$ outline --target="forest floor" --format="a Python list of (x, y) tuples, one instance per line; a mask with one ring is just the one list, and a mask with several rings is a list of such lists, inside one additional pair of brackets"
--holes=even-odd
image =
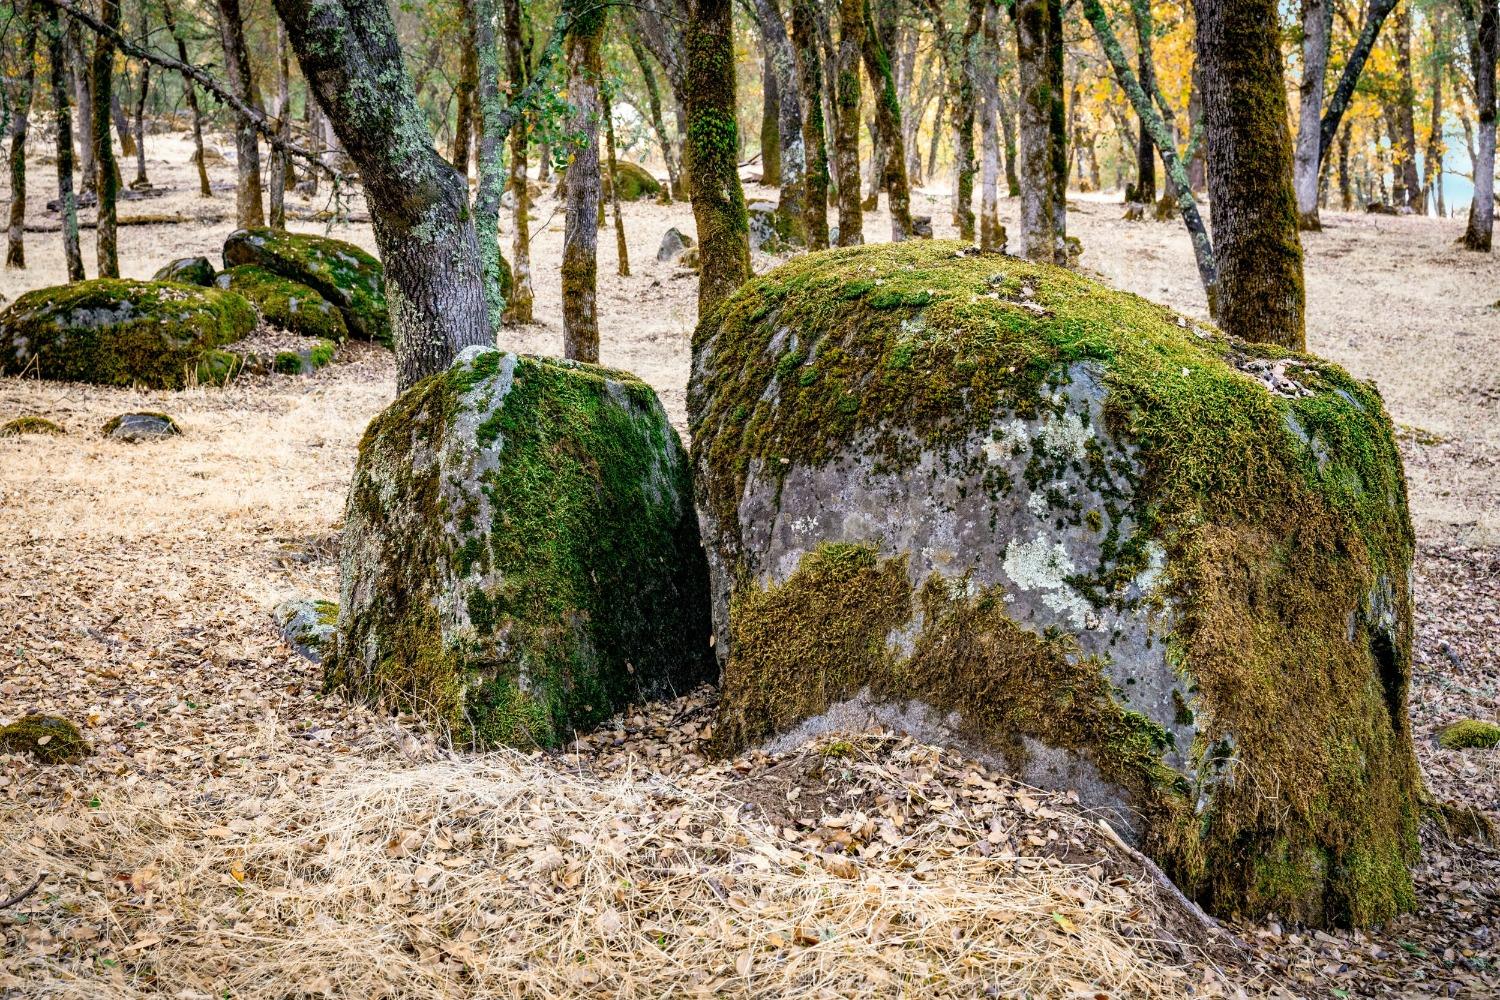
[[(1064, 797), (1026, 789), (969, 761), (894, 737), (825, 740), (785, 756), (706, 760), (713, 691), (639, 709), (561, 754), (450, 755), (409, 726), (321, 695), (319, 670), (282, 644), (268, 611), (287, 596), (337, 596), (337, 539), (356, 445), (365, 425), (395, 394), (389, 354), (348, 344), (337, 363), (307, 378), (247, 377), (224, 389), (161, 393), (0, 378), (0, 419), (39, 413), (66, 426), (68, 436), (0, 439), (0, 723), (36, 709), (80, 720), (97, 753), (78, 765), (48, 768), (0, 755), (0, 899), (46, 874), (36, 893), (0, 914), (0, 997), (570, 996), (783, 995), (1294, 996), (1500, 996), (1500, 851), (1426, 830), (1417, 911), (1373, 932), (1320, 932), (1267, 921), (1207, 931)], [(1440, 750), (1432, 734), (1456, 718), (1500, 718), (1500, 369), (1500, 263), (1457, 250), (1458, 221), (1327, 213), (1327, 230), (1306, 236), (1310, 349), (1377, 383), (1400, 430), (1417, 538), (1417, 648), (1410, 707), (1419, 756), (1434, 794), (1500, 815), (1500, 752)], [(697, 281), (654, 254), (669, 225), (693, 232), (687, 205), (626, 204), (632, 277), (617, 277), (613, 238), (599, 240), (603, 363), (633, 370), (655, 386), (681, 428)], [(233, 225), (232, 167), (215, 166), (216, 196), (200, 200), (182, 135), (148, 135), (151, 175), (168, 193), (121, 205), (121, 217), (157, 214), (183, 220), (120, 229), (122, 272), (144, 278), (172, 257), (217, 253)], [(1113, 200), (1080, 195), (1069, 213), (1088, 274), (1198, 316), (1205, 312), (1187, 241), (1175, 223), (1124, 223)], [(539, 324), (506, 332), (506, 347), (549, 354), (560, 349), (561, 204), (545, 196), (535, 210), (533, 260)], [(105, 441), (96, 430), (110, 416), (139, 408), (169, 411), (186, 433), (148, 446)], [(58, 235), (28, 233), (28, 270), (0, 272), (6, 297), (63, 279)], [(53, 226), (51, 167), (32, 163), (28, 224)], [(940, 236), (952, 235), (941, 191), (917, 195)], [(335, 225), (331, 234), (374, 249), (369, 225)], [(868, 238), (889, 232), (884, 212), (866, 216)]]

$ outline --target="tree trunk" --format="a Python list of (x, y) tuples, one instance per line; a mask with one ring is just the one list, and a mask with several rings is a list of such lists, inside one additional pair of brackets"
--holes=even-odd
[(1195, 192), (1205, 191), (1207, 184), (1206, 164), (1203, 150), (1203, 143), (1197, 137), (1201, 136), (1202, 120), (1202, 99), (1198, 68), (1195, 64), (1190, 74), (1190, 84), (1191, 88), (1188, 106), (1188, 135), (1194, 138), (1187, 165), (1187, 174), (1191, 190)]
[(98, 168), (95, 159), (94, 119), (90, 61), (84, 51), (80, 24), (70, 19), (66, 25), (65, 46), (78, 122), (75, 137), (82, 200), (96, 193)]
[(662, 192), (661, 201), (668, 204), (681, 193), (679, 168), (673, 145), (665, 128), (659, 85), (648, 54), (633, 30), (626, 37), (644, 81), (652, 127), (657, 137), (669, 182)]
[(890, 53), (896, 39), (896, 4), (891, 0), (864, 0), (865, 31), (862, 53), (874, 96), (876, 127), (884, 139), (884, 149), (882, 186), (886, 189), (891, 217), (892, 242), (901, 242), (912, 237), (912, 225), (901, 107), (898, 98)]
[(1500, 49), (1500, 4), (1495, 0), (1477, 0), (1480, 9), (1476, 26), (1472, 7), (1466, 2), (1461, 8), (1471, 23), (1471, 61), (1475, 74), (1475, 101), (1478, 119), (1477, 146), (1473, 159), (1475, 184), (1463, 244), (1468, 250), (1491, 252), (1495, 200), (1496, 138), (1496, 64)]
[(1069, 164), (1065, 99), (1064, 50), (1062, 0), (1047, 0), (1046, 50), (1046, 68), (1050, 101), (1049, 142), (1051, 157), (1051, 180), (1053, 188), (1051, 199), (1053, 248), (1053, 264), (1066, 267), (1070, 262), (1067, 241), (1067, 195)]
[[(96, 185), (98, 196), (96, 220), (96, 243), (99, 277), (119, 277), (117, 244), (116, 205), (119, 178), (110, 135), (110, 110), (115, 46), (108, 37), (99, 34), (95, 41), (92, 68), (94, 143), (94, 156), (97, 167)], [(122, 14), (118, 0), (101, 0), (102, 21), (107, 27), (118, 30)]]
[(1302, 77), (1299, 87), (1299, 119), (1294, 158), (1294, 183), (1299, 225), (1302, 229), (1312, 231), (1321, 229), (1318, 213), (1318, 183), (1321, 160), (1320, 152), (1322, 103), (1332, 26), (1333, 7), (1332, 0), (1302, 0)]
[(26, 268), (24, 245), (26, 194), (26, 141), (35, 81), (35, 55), (38, 28), (37, 14), (29, 0), (23, 0), (15, 8), (23, 36), (21, 49), (22, 67), (12, 97), (13, 103), (11, 125), (10, 172), (11, 198), (6, 267)]
[(780, 157), (780, 190), (777, 215), (792, 241), (805, 242), (804, 199), (806, 184), (807, 157), (799, 83), (795, 59), (778, 0), (756, 0), (756, 7), (776, 78), (777, 94), (777, 122)]
[(781, 150), (779, 124), (779, 97), (777, 77), (770, 48), (763, 36), (762, 83), (762, 116), (760, 130), (762, 173), (761, 184), (770, 187), (781, 187)]
[[(1157, 184), (1155, 173), (1155, 147), (1143, 119), (1139, 126), (1137, 143), (1136, 202), (1148, 206), (1154, 201)], [(1152, 55), (1152, 35), (1149, 19), (1149, 7), (1132, 2), (1132, 13), (1137, 39), (1137, 69), (1140, 81), (1148, 96), (1153, 93), (1154, 62)]]
[(1021, 255), (1035, 261), (1052, 262), (1054, 258), (1053, 205), (1054, 186), (1052, 175), (1050, 127), (1051, 99), (1048, 92), (1047, 43), (1048, 0), (1017, 0), (1014, 10), (1019, 76), (1021, 91), (1020, 138), (1020, 179), (1021, 183), (1020, 232)]
[(948, 101), (948, 88), (945, 84), (940, 90), (938, 98), (938, 105), (933, 119), (934, 123), (930, 133), (926, 174), (930, 181), (935, 175), (942, 133), (942, 126), (946, 116)]
[(954, 151), (954, 216), (961, 240), (975, 240), (975, 220), (973, 208), (973, 187), (976, 170), (975, 143), (976, 108), (974, 85), (976, 58), (986, 0), (969, 0), (967, 18), (961, 33), (955, 37), (948, 32), (943, 51), (949, 61), (950, 87), (952, 94), (950, 111)]
[(564, 354), (569, 359), (598, 363), (600, 350), (597, 311), (597, 218), (601, 204), (598, 124), (601, 113), (599, 90), (601, 71), (600, 48), (606, 12), (585, 0), (565, 0), (567, 10), (574, 13), (567, 40), (567, 59), (569, 70), (568, 99), (574, 110), (568, 126), (569, 132), (581, 138), (565, 173), (565, 228), (562, 267), (564, 338)]
[(919, 38), (915, 30), (907, 29), (899, 32), (894, 71), (899, 105), (902, 110), (901, 119), (902, 142), (906, 153), (906, 172), (909, 187), (921, 186), (923, 177), (918, 141), (921, 124), (930, 96), (925, 77), (920, 88), (915, 85), (916, 64)]
[[(534, 295), (531, 277), (529, 215), (531, 207), (528, 178), (528, 117), (517, 117), (510, 134), (510, 184), (514, 202), (513, 225), (513, 278), (506, 318), (512, 324), (531, 324), (534, 320)], [(507, 71), (511, 84), (511, 91), (514, 95), (529, 79), (524, 39), (521, 0), (504, 0), (504, 26), (506, 42)]]
[(809, 250), (828, 248), (829, 230), (827, 219), (829, 176), (822, 104), (823, 79), (821, 58), (817, 43), (812, 0), (791, 0), (791, 35), (797, 66), (798, 85), (803, 123), (803, 143), (806, 154), (805, 191), (803, 202), (803, 228)]
[[(191, 80), (184, 79), (183, 84), (186, 101), (191, 116), (194, 145), (194, 163), (198, 174), (201, 197), (212, 198), (212, 193), (203, 153), (202, 118), (200, 111), (195, 87)], [(163, 2), (161, 8), (166, 26), (175, 43), (179, 60), (184, 63), (189, 62), (186, 41), (178, 31), (173, 10), (170, 3)]]
[(470, 32), (476, 53), (477, 83), (474, 99), (478, 117), (476, 154), (477, 182), (473, 203), (475, 234), (479, 249), (488, 320), (492, 336), (491, 343), (496, 342), (506, 307), (505, 290), (508, 268), (500, 248), (499, 227), (500, 205), (507, 179), (503, 153), (506, 134), (500, 85), (499, 55), (494, 34), (497, 22), (496, 0), (472, 0)]
[(45, 29), (47, 41), (51, 88), (56, 123), (56, 158), (62, 237), (68, 282), (85, 280), (80, 246), (76, 199), (73, 189), (73, 170), (74, 150), (68, 92), (69, 70), (63, 30), (60, 24), (57, 7), (45, 4)]
[(460, 66), (456, 92), (456, 112), (451, 161), (463, 179), (468, 180), (475, 118), (474, 103), (478, 80), (478, 58), (472, 26), (474, 22), (474, 0), (461, 0), (462, 28), (460, 32)]
[(1369, 0), (1360, 32), (1348, 57), (1338, 83), (1328, 102), (1320, 127), (1320, 157), (1326, 157), (1331, 147), (1340, 122), (1352, 98), (1361, 73), (1372, 49), (1384, 21), (1400, 0)]
[(137, 172), (131, 187), (138, 190), (145, 190), (151, 187), (147, 174), (144, 140), (144, 114), (147, 101), (150, 76), (150, 63), (142, 63), (134, 111), (133, 123)]
[(1415, 90), (1412, 67), (1410, 3), (1398, 6), (1395, 15), (1395, 41), (1398, 87), (1394, 112), (1399, 154), (1398, 161), (1405, 190), (1404, 206), (1419, 214), (1425, 214), (1425, 197), (1418, 169), (1418, 154), (1414, 118)]
[(1291, 182), (1291, 150), (1281, 61), (1277, 0), (1193, 0), (1197, 21), (1197, 58), (1201, 66), (1210, 199), (1213, 207), (1213, 233), (1219, 280), (1217, 319), (1226, 332), (1242, 339), (1305, 350), (1304, 287), (1295, 198)]
[[(263, 211), (258, 139), (253, 123), (247, 118), (238, 116), (236, 126), (236, 152), (237, 174), (236, 207), (237, 225), (242, 228), (265, 226), (265, 216)], [(222, 46), (224, 51), (227, 81), (232, 92), (247, 105), (255, 106), (255, 91), (244, 33), (239, 0), (217, 0)]]
[(996, 82), (987, 76), (981, 87), (980, 119), (981, 187), (979, 226), (979, 247), (984, 252), (998, 253), (1005, 249), (1006, 235), (998, 214), (998, 191), (1000, 172), (1000, 144), (998, 136), (998, 106)]
[(737, 170), (736, 151), (738, 147), (731, 0), (692, 0), (687, 35), (687, 77), (685, 91), (688, 125), (685, 158), (699, 243), (700, 273), (698, 311), (702, 318), (751, 277), (746, 206)]
[(1018, 94), (1007, 86), (1009, 100), (1005, 95), (997, 93), (999, 122), (1004, 143), (1004, 165), (1007, 189), (1007, 197), (1018, 197), (1020, 193), (1020, 184), (1017, 168), (1018, 148), (1016, 130), (1016, 110), (1019, 106)]
[(1433, 209), (1438, 217), (1444, 216), (1442, 182), (1442, 162), (1444, 150), (1443, 135), (1443, 91), (1442, 80), (1447, 67), (1439, 54), (1441, 42), (1435, 23), (1433, 27), (1433, 62), (1430, 69), (1429, 118), (1429, 132), (1424, 162), (1423, 186), (1433, 201)]
[[(386, 0), (274, 0), (306, 79), (357, 169), (363, 185), (383, 266), (396, 344), (399, 389), (406, 389), (423, 377), (445, 370), (462, 347), (493, 344), (486, 312), (479, 252), (463, 182), (453, 167), (439, 155), (401, 60), (401, 50)], [(380, 101), (365, 100), (363, 94), (381, 93)]]
[(1349, 166), (1350, 144), (1349, 128), (1341, 130), (1338, 140), (1339, 153), (1338, 160), (1338, 183), (1340, 194), (1342, 211), (1349, 212), (1353, 207), (1351, 191)]
[[(284, 141), (289, 141), (291, 136), (290, 127), (289, 56), (285, 26), (277, 21), (277, 32), (276, 118), (278, 136)], [(269, 222), (272, 227), (285, 229), (285, 198), (287, 176), (290, 163), (289, 157), (281, 150), (272, 148), (270, 152), (270, 165), (268, 198), (269, 204)]]
[[(134, 156), (137, 151), (131, 129), (130, 121), (124, 109), (117, 89), (112, 89), (110, 104), (110, 114), (120, 143), (122, 155), (129, 157)], [(129, 83), (128, 74), (125, 83)]]
[(837, 114), (834, 153), (838, 183), (839, 246), (855, 246), (863, 243), (859, 150), (860, 64), (865, 31), (863, 0), (838, 0), (839, 39), (835, 69)]
[[(627, 241), (617, 183), (609, 184), (611, 206), (617, 243), (618, 275), (622, 277), (630, 276)], [(615, 133), (612, 117), (612, 102), (606, 90), (606, 95), (604, 119), (606, 127), (606, 144), (608, 175), (613, 180), (617, 175), (617, 167)]]

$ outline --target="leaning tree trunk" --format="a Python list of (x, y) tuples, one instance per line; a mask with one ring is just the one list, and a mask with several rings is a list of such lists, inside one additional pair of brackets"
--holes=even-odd
[[(119, 277), (116, 207), (119, 177), (110, 134), (111, 119), (110, 110), (115, 45), (106, 34), (96, 37), (92, 66), (92, 97), (94, 157), (97, 168), (96, 188), (98, 193), (96, 220), (96, 243), (99, 277)], [(102, 20), (106, 27), (118, 31), (121, 15), (119, 0), (101, 0)]]
[[(896, 6), (893, 0), (866, 0), (864, 7), (865, 31), (862, 53), (875, 99), (876, 128), (885, 139), (882, 186), (886, 189), (891, 217), (892, 242), (902, 242), (912, 236), (909, 188), (906, 167), (907, 161), (901, 112), (891, 59), (891, 52), (896, 40)], [(873, 15), (878, 3), (879, 17)]]
[[(531, 206), (528, 177), (528, 116), (520, 115), (514, 123), (509, 137), (510, 149), (510, 184), (514, 201), (513, 226), (513, 277), (506, 315), (507, 321), (514, 324), (531, 324), (534, 320), (534, 293), (531, 278), (529, 216)], [(506, 44), (507, 71), (513, 92), (528, 82), (529, 75), (524, 42), (521, 0), (504, 0), (504, 25)]]
[(791, 0), (791, 36), (797, 63), (799, 92), (802, 114), (804, 147), (806, 154), (805, 189), (803, 201), (803, 228), (807, 245), (811, 251), (829, 247), (829, 229), (827, 221), (829, 178), (824, 119), (822, 109), (822, 62), (817, 43), (812, 0)]
[(860, 64), (864, 35), (863, 0), (838, 0), (839, 41), (836, 52), (835, 81), (835, 98), (837, 114), (834, 149), (838, 187), (839, 246), (855, 246), (864, 243), (860, 182), (859, 144)]
[(1202, 70), (1205, 134), (1215, 256), (1218, 267), (1218, 322), (1229, 334), (1243, 339), (1305, 350), (1305, 297), (1295, 198), (1291, 182), (1291, 149), (1280, 51), (1277, 0), (1195, 0), (1197, 58)]
[(1500, 49), (1500, 4), (1495, 0), (1478, 0), (1480, 7), (1477, 25), (1472, 25), (1474, 15), (1468, 3), (1463, 5), (1465, 16), (1471, 20), (1471, 62), (1474, 67), (1477, 118), (1477, 146), (1473, 159), (1475, 183), (1463, 244), (1470, 251), (1491, 252), (1495, 198), (1494, 185), (1496, 161), (1496, 64)]
[(747, 214), (735, 156), (738, 147), (731, 0), (693, 0), (686, 40), (688, 69), (685, 90), (688, 120), (685, 158), (699, 243), (700, 270), (698, 312), (702, 318), (751, 277)]
[(601, 71), (600, 48), (606, 10), (585, 0), (566, 0), (566, 9), (574, 13), (567, 40), (567, 59), (569, 70), (568, 99), (574, 110), (569, 122), (569, 131), (580, 139), (564, 176), (565, 198), (565, 230), (561, 273), (563, 299), (564, 351), (566, 358), (598, 363), (600, 350), (597, 311), (597, 219), (601, 206), (598, 124), (601, 113), (599, 91)]
[[(185, 96), (192, 121), (192, 129), (194, 144), (194, 163), (198, 174), (201, 197), (212, 197), (211, 187), (203, 152), (202, 119), (199, 108), (195, 86), (191, 80), (183, 79), (183, 84)], [(164, 0), (161, 7), (166, 27), (175, 42), (179, 60), (184, 63), (188, 63), (188, 53), (185, 40), (178, 31), (171, 5)]]
[(45, 30), (47, 39), (51, 92), (56, 120), (56, 152), (61, 228), (68, 281), (84, 281), (85, 275), (80, 246), (76, 199), (73, 189), (74, 149), (68, 91), (69, 69), (62, 30), (57, 9), (49, 4), (46, 8)]
[[(236, 154), (237, 172), (236, 211), (237, 225), (243, 228), (265, 226), (257, 132), (252, 122), (244, 116), (238, 116), (236, 122)], [(219, 22), (227, 80), (232, 92), (247, 106), (255, 106), (255, 93), (239, 0), (218, 0)]]
[(1014, 11), (1021, 96), (1020, 133), (1020, 241), (1021, 255), (1035, 261), (1052, 262), (1054, 255), (1052, 158), (1051, 153), (1051, 100), (1048, 91), (1047, 48), (1047, 0), (1017, 0)]
[(780, 189), (777, 216), (792, 241), (805, 242), (803, 202), (806, 184), (807, 155), (803, 127), (802, 104), (795, 58), (778, 0), (756, 0), (756, 9), (761, 22), (764, 41), (769, 48), (777, 86), (777, 125), (780, 156)]
[(678, 162), (673, 145), (667, 132), (663, 115), (660, 87), (648, 53), (635, 32), (631, 31), (625, 35), (642, 76), (645, 87), (652, 129), (656, 135), (668, 176), (668, 183), (662, 190), (660, 201), (670, 204), (674, 194), (681, 191)]
[(16, 9), (22, 33), (22, 69), (13, 94), (14, 105), (12, 109), (10, 163), (11, 199), (6, 266), (24, 269), (26, 265), (24, 247), (26, 196), (26, 141), (35, 82), (35, 55), (38, 27), (36, 12), (29, 0), (23, 0)]
[(1294, 158), (1294, 183), (1299, 225), (1304, 230), (1315, 231), (1321, 229), (1318, 211), (1322, 103), (1332, 27), (1333, 0), (1302, 0), (1302, 78), (1300, 83), (1299, 119)]
[(1359, 34), (1348, 56), (1338, 84), (1330, 97), (1320, 125), (1320, 157), (1326, 157), (1331, 147), (1340, 122), (1354, 94), (1358, 81), (1385, 19), (1398, 4), (1400, 0), (1369, 0)]
[[(468, 206), (466, 187), (454, 168), (438, 154), (402, 62), (400, 46), (386, 0), (275, 0), (276, 9), (285, 23), (303, 75), (357, 169), (363, 185), (383, 266), (396, 344), (399, 389), (406, 389), (423, 377), (445, 370), (462, 347), (493, 344), (486, 312), (479, 251)], [(363, 98), (369, 92), (382, 94), (378, 102)]]

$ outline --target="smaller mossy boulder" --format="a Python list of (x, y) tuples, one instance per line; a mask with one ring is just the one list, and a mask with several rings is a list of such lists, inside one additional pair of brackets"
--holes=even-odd
[(661, 191), (661, 185), (655, 176), (639, 164), (626, 160), (617, 160), (613, 175), (620, 199), (624, 201), (633, 201), (648, 197), (657, 197)]
[(687, 457), (654, 392), (633, 375), (595, 366), (470, 347), (448, 372), (421, 381), (372, 422), (362, 441), (346, 510), (336, 648), (326, 673), (328, 685), (377, 704), (414, 711), (462, 745), (556, 745), (576, 730), (595, 726), (632, 701), (677, 693), (713, 677), (706, 564), (699, 538)]
[(152, 281), (169, 281), (207, 287), (214, 283), (215, 268), (207, 258), (202, 256), (196, 256), (176, 259), (163, 266), (153, 276)]
[(291, 375), (303, 375), (310, 374), (326, 366), (332, 362), (337, 352), (337, 345), (331, 340), (318, 340), (308, 347), (297, 350), (285, 350), (277, 352), (271, 364), (271, 369), (278, 374)]
[(321, 599), (304, 599), (287, 600), (273, 608), (273, 617), (284, 639), (298, 654), (315, 663), (320, 663), (331, 646), (337, 623), (338, 607), (337, 603)]
[(130, 443), (158, 440), (179, 435), (182, 433), (174, 419), (166, 414), (158, 412), (137, 412), (122, 414), (111, 419), (102, 426), (101, 434), (109, 439)]
[(658, 249), (657, 258), (658, 262), (670, 262), (695, 245), (694, 238), (684, 233), (675, 227), (671, 227), (664, 234)]
[(39, 714), (31, 714), (0, 728), (0, 751), (15, 753), (29, 753), (42, 764), (73, 763), (90, 754), (92, 750), (75, 725), (62, 718)]
[(242, 265), (254, 265), (310, 288), (341, 310), (349, 335), (391, 347), (393, 335), (384, 288), (382, 265), (376, 258), (355, 245), (335, 239), (263, 227), (237, 230), (227, 238), (222, 257), (226, 268)]
[(347, 337), (347, 326), (342, 311), (309, 286), (284, 277), (259, 265), (247, 264), (228, 268), (211, 281), (216, 287), (240, 294), (254, 305), (267, 325), (291, 333), (341, 342)]
[(244, 338), (255, 328), (258, 316), (248, 301), (235, 293), (172, 282), (148, 282), (125, 279), (98, 279), (31, 291), (19, 297), (0, 317), (0, 371), (11, 374), (33, 374), (42, 378), (176, 390), (193, 382), (218, 381), (200, 365), (216, 347)]
[(1470, 719), (1457, 722), (1444, 727), (1438, 734), (1438, 744), (1444, 748), (1452, 750), (1473, 749), (1488, 749), (1500, 746), (1500, 725), (1491, 722)]
[(12, 437), (26, 435), (63, 435), (67, 432), (58, 424), (48, 419), (32, 415), (28, 415), (13, 419), (0, 426), (0, 437)]

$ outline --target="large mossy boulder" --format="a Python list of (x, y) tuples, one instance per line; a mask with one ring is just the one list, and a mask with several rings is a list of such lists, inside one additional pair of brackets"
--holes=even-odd
[(620, 159), (616, 163), (612, 176), (618, 189), (619, 198), (623, 201), (633, 201), (648, 197), (657, 197), (661, 192), (661, 184), (655, 176), (642, 166), (631, 161)]
[(171, 282), (151, 282), (123, 279), (98, 279), (27, 292), (0, 315), (0, 371), (10, 374), (31, 373), (43, 378), (174, 390), (195, 381), (218, 382), (210, 360), (216, 347), (241, 339), (256, 328), (256, 310), (241, 296), (225, 291)]
[(357, 246), (340, 240), (270, 228), (238, 229), (227, 238), (223, 252), (225, 269), (241, 265), (256, 265), (285, 279), (311, 288), (341, 311), (350, 336), (391, 347), (393, 334), (384, 290), (382, 266), (378, 260)]
[(254, 305), (267, 325), (295, 334), (317, 337), (340, 343), (347, 338), (347, 326), (342, 312), (315, 290), (257, 265), (237, 265), (222, 272), (211, 282), (218, 287), (240, 294)]
[(576, 730), (594, 726), (631, 701), (677, 693), (713, 676), (706, 565), (693, 506), (688, 459), (653, 390), (630, 374), (588, 365), (471, 348), (445, 373), (421, 381), (372, 422), (361, 444), (345, 517), (336, 646), (327, 662), (327, 683), (375, 703), (418, 712), (461, 745), (555, 745)]
[(693, 453), (724, 678), (717, 737), (725, 749), (876, 721), (985, 754), (1035, 784), (1070, 788), (1154, 856), (1185, 890), (1222, 915), (1268, 913), (1314, 922), (1370, 924), (1412, 907), (1420, 788), (1406, 708), (1411, 639), (1411, 534), (1401, 461), (1377, 391), (1330, 364), (1302, 354), (1237, 342), (1155, 305), (1058, 269), (939, 241), (808, 254), (750, 282), (698, 326), (689, 396)]
[(159, 269), (152, 277), (152, 281), (170, 281), (207, 287), (214, 283), (215, 269), (209, 260), (202, 256), (174, 259)]

